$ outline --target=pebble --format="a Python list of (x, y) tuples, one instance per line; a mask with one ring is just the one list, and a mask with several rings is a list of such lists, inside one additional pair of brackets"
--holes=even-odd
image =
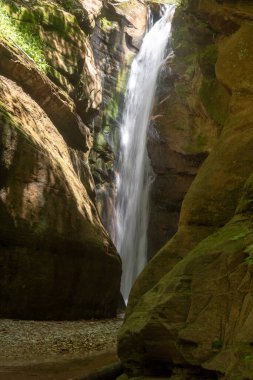
[(9, 362), (20, 361), (53, 360), (60, 357), (76, 358), (105, 351), (116, 351), (117, 335), (119, 329), (123, 321), (121, 317), (116, 319), (91, 321), (49, 321), (26, 321), (5, 319), (0, 321), (0, 362), (7, 364)]

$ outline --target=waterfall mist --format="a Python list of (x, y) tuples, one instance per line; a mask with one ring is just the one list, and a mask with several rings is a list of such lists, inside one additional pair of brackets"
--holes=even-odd
[[(165, 56), (167, 44), (170, 36), (171, 24), (175, 6), (165, 6), (161, 19), (149, 28), (139, 52), (132, 64), (126, 92), (125, 103), (120, 131), (120, 153), (116, 172), (117, 186), (117, 195), (115, 209), (115, 217), (114, 230), (111, 234), (122, 259), (123, 271), (121, 289), (124, 299), (127, 301), (130, 290), (134, 281), (147, 263), (147, 233), (149, 214), (149, 192), (153, 177), (152, 170), (147, 151), (147, 130), (149, 125), (156, 89), (157, 80), (160, 68)], [(151, 22), (153, 17), (148, 17)]]

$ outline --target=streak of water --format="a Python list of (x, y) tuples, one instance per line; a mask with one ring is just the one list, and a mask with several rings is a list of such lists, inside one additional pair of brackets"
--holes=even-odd
[(133, 282), (145, 265), (147, 260), (147, 233), (149, 214), (149, 192), (153, 176), (147, 152), (147, 130), (149, 125), (159, 71), (164, 58), (171, 28), (171, 23), (175, 8), (175, 6), (166, 6), (165, 12), (159, 21), (149, 30), (144, 39), (140, 50), (132, 64), (128, 82), (122, 123), (120, 130), (120, 151), (117, 178), (117, 197), (115, 215), (115, 230), (113, 234), (114, 241), (122, 259), (123, 267), (123, 272), (121, 289), (124, 299), (127, 300)]

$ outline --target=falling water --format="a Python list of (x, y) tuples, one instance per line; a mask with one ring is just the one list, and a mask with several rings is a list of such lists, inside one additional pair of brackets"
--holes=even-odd
[(175, 6), (167, 6), (163, 15), (148, 32), (144, 39), (140, 50), (132, 64), (126, 92), (125, 107), (123, 113), (122, 124), (120, 128), (120, 152), (117, 177), (117, 198), (115, 214), (116, 224), (113, 238), (122, 259), (123, 270), (121, 290), (124, 298), (127, 301), (131, 287), (136, 277), (145, 266), (147, 259), (147, 233), (149, 213), (149, 192), (153, 177), (146, 146), (147, 134), (156, 88), (157, 79), (165, 54), (171, 28), (171, 22), (174, 12)]

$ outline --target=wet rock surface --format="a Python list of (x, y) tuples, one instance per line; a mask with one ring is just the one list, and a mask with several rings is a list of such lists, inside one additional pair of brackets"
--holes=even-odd
[(137, 0), (132, 2), (118, 1), (110, 1), (106, 2), (101, 14), (97, 19), (95, 28), (92, 34), (91, 40), (94, 52), (95, 61), (103, 89), (102, 103), (97, 117), (94, 124), (94, 141), (89, 160), (96, 186), (97, 202), (99, 212), (104, 222), (108, 229), (113, 229), (113, 203), (115, 195), (115, 161), (117, 160), (119, 139), (119, 128), (121, 121), (126, 84), (131, 63), (140, 45), (145, 32), (147, 11), (147, 6), (142, 2)]

